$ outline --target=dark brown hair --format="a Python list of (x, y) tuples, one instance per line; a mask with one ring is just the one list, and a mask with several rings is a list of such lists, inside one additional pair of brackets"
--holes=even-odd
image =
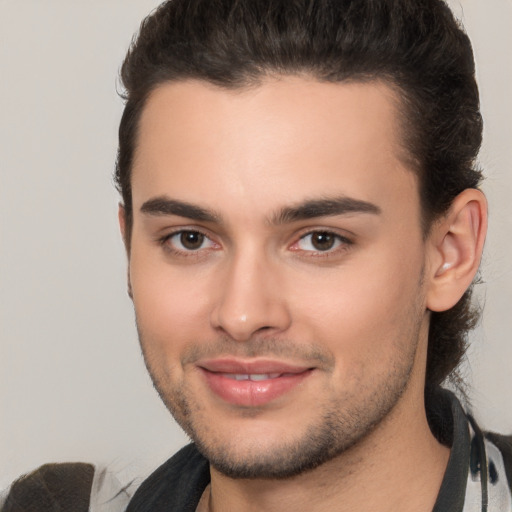
[[(470, 41), (443, 0), (168, 0), (144, 20), (122, 66), (121, 75), (126, 103), (119, 130), (119, 147), (115, 180), (123, 199), (127, 224), (127, 244), (129, 248), (132, 217), (130, 174), (137, 141), (138, 122), (148, 96), (157, 86), (169, 81), (199, 79), (226, 88), (235, 88), (258, 84), (265, 76), (299, 74), (330, 82), (382, 80), (388, 83), (400, 93), (404, 148), (412, 168), (419, 177), (424, 229), (427, 234), (433, 221), (448, 210), (454, 198), (466, 188), (477, 188), (482, 173), (474, 166), (483, 135), (473, 56)], [(446, 312), (432, 313), (429, 336), (426, 389), (434, 389), (448, 377), (457, 377), (456, 369), (466, 349), (468, 331), (475, 326), (479, 314), (471, 307), (470, 288), (456, 306)]]

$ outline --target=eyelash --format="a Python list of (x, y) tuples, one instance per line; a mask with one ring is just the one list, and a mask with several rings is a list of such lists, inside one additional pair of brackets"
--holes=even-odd
[[(294, 252), (302, 252), (306, 257), (323, 258), (333, 257), (337, 255), (341, 252), (345, 252), (352, 246), (354, 242), (348, 238), (333, 231), (318, 229), (314, 229), (304, 233), (288, 248)], [(177, 248), (169, 243), (171, 239), (179, 235), (188, 234), (195, 234), (204, 237), (203, 244), (206, 239), (214, 246), (221, 246), (212, 240), (208, 234), (198, 229), (180, 229), (167, 234), (157, 239), (158, 243), (168, 252), (174, 255), (182, 257), (200, 257), (204, 250), (213, 248), (211, 247), (186, 250)], [(324, 250), (306, 250), (300, 249), (299, 244), (307, 238), (316, 234), (333, 237), (335, 246)]]
[(189, 249), (191, 250), (181, 249), (177, 248), (170, 243), (171, 239), (179, 235), (190, 234), (195, 234), (204, 237), (203, 244), (207, 239), (212, 244), (217, 245), (211, 238), (208, 234), (198, 229), (194, 228), (195, 229), (180, 229), (167, 234), (165, 236), (158, 238), (158, 243), (168, 252), (174, 255), (185, 257), (199, 257), (204, 249), (201, 247), (197, 249)]
[[(302, 234), (299, 238), (290, 248), (293, 251), (302, 252), (306, 257), (319, 258), (324, 258), (335, 257), (348, 250), (355, 243), (350, 239), (333, 231), (326, 229), (313, 229), (315, 230), (308, 231)], [(300, 249), (299, 245), (301, 242), (315, 234), (318, 235), (324, 235), (329, 237), (333, 237), (335, 246), (324, 250), (306, 250)]]

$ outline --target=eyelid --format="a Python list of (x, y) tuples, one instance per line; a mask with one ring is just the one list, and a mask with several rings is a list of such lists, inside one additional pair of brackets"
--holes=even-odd
[[(161, 236), (157, 237), (157, 243), (163, 247), (166, 250), (171, 253), (182, 256), (192, 256), (210, 249), (215, 249), (221, 247), (206, 230), (193, 226), (181, 226), (172, 229)], [(197, 233), (201, 235), (210, 242), (209, 247), (201, 248), (195, 250), (191, 249), (182, 249), (174, 246), (169, 243), (172, 238), (183, 233)]]
[[(354, 243), (352, 237), (346, 235), (346, 229), (342, 235), (337, 229), (317, 227), (313, 228), (308, 227), (296, 235), (295, 240), (292, 244), (288, 246), (288, 249), (294, 252), (300, 252), (309, 256), (316, 257), (324, 257), (333, 256), (341, 252), (347, 251)], [(176, 255), (183, 256), (199, 256), (199, 254), (209, 250), (216, 250), (221, 248), (221, 244), (217, 242), (208, 230), (201, 227), (193, 226), (178, 226), (171, 229), (164, 234), (156, 237), (156, 242), (167, 251)], [(199, 233), (209, 241), (209, 246), (196, 249), (181, 249), (174, 246), (169, 243), (172, 238), (185, 232)], [(299, 243), (307, 237), (316, 233), (320, 233), (332, 235), (336, 240), (335, 247), (324, 250), (309, 250), (300, 248)]]
[[(288, 248), (295, 252), (301, 252), (313, 257), (326, 257), (333, 256), (341, 252), (347, 251), (354, 243), (352, 239), (345, 235), (340, 233), (336, 230), (331, 228), (315, 228), (313, 229), (309, 228), (308, 230), (301, 233), (299, 235), (295, 242)], [(335, 247), (325, 250), (313, 250), (301, 249), (298, 244), (307, 237), (319, 233), (331, 235), (336, 238), (337, 241)]]

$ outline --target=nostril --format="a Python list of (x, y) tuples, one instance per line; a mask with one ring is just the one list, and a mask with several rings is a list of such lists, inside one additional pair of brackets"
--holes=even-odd
[(256, 332), (260, 332), (265, 331), (272, 329), (272, 327), (270, 326), (264, 326), (262, 327), (258, 328)]

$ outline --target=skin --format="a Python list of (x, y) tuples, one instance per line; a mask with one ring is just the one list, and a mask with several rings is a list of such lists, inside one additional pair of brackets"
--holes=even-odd
[[(455, 201), (453, 212), (425, 238), (422, 233), (417, 178), (403, 161), (395, 93), (383, 83), (324, 84), (308, 78), (281, 77), (249, 89), (229, 91), (196, 81), (163, 84), (151, 94), (142, 116), (132, 178), (134, 216), (129, 251), (129, 279), (146, 365), (162, 398), (175, 417), (212, 462), (209, 508), (216, 511), (265, 510), (432, 510), (447, 462), (449, 449), (439, 444), (427, 427), (423, 399), (429, 312), (455, 304), (476, 271), (481, 247), (484, 200), (474, 191)], [(310, 369), (303, 380), (287, 392), (263, 404), (229, 404), (212, 391), (201, 367), (203, 360), (232, 356), (245, 362), (276, 361)], [(344, 200), (344, 211), (319, 211), (305, 215), (299, 207), (311, 201)], [(121, 229), (125, 229), (121, 207)]]

